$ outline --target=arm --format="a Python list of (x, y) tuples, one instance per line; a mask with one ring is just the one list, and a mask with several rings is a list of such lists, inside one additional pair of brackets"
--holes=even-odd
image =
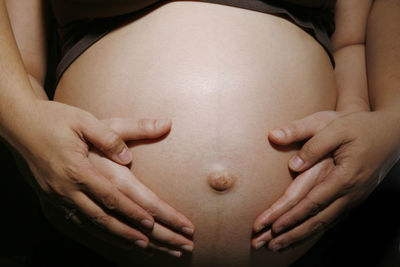
[(365, 40), (367, 19), (372, 4), (372, 0), (362, 0), (348, 1), (338, 0), (335, 10), (335, 19), (336, 29), (331, 38), (334, 54), (336, 64), (335, 69), (335, 73), (338, 93), (336, 110), (341, 111), (349, 111), (370, 110), (368, 96), (368, 92), (365, 57)]
[[(361, 203), (376, 188), (400, 157), (400, 89), (400, 60), (398, 49), (400, 45), (400, 0), (376, 0), (368, 19), (367, 36), (366, 40), (368, 81), (372, 111), (362, 111), (349, 112), (342, 116), (298, 120), (290, 123), (291, 133), (276, 144), (288, 144), (310, 138), (297, 154), (305, 162), (299, 167), (289, 164), (291, 170), (300, 173), (288, 188), (283, 196), (265, 213), (258, 218), (255, 227), (256, 232), (264, 226), (271, 226), (252, 242), (256, 248), (258, 243), (269, 241), (269, 248), (277, 250), (322, 232), (336, 223), (340, 217)], [(339, 93), (353, 98), (350, 86), (344, 91), (344, 85)], [(326, 162), (328, 154), (334, 160), (334, 164)], [(342, 82), (349, 80), (343, 70)], [(349, 52), (349, 57), (357, 56)], [(318, 166), (321, 170), (319, 174)]]
[[(312, 237), (316, 234), (324, 231), (338, 221), (341, 215), (361, 202), (375, 187), (393, 162), (394, 157), (388, 157), (392, 149), (396, 148), (394, 140), (381, 135), (387, 135), (394, 130), (389, 124), (385, 123), (384, 116), (370, 112), (368, 97), (365, 60), (365, 33), (367, 19), (372, 2), (363, 0), (341, 0), (337, 3), (335, 16), (337, 28), (332, 38), (336, 64), (335, 73), (337, 81), (338, 93), (336, 111), (324, 111), (312, 114), (302, 119), (290, 122), (281, 128), (286, 135), (280, 138), (272, 132), (269, 136), (272, 141), (279, 145), (287, 145), (292, 143), (309, 139), (296, 155), (304, 162), (302, 166), (295, 166), (294, 156), (289, 162), (289, 169), (300, 173), (287, 189), (282, 197), (256, 219), (254, 226), (256, 232), (263, 230), (252, 242), (255, 249), (267, 243), (270, 249), (277, 250), (292, 245), (301, 240)], [(372, 128), (385, 129), (385, 132), (373, 130)]]
[(370, 94), (370, 99), (372, 110), (377, 111), (388, 109), (393, 111), (391, 115), (397, 117), (397, 123), (399, 126), (400, 110), (400, 28), (400, 0), (375, 0), (368, 20), (367, 31), (367, 40), (366, 45), (367, 59), (368, 83)]
[[(141, 248), (151, 245), (150, 239), (163, 241), (167, 245), (172, 244), (194, 246), (182, 233), (194, 228), (193, 224), (184, 216), (161, 200), (135, 177), (125, 165), (131, 163), (131, 154), (123, 139), (128, 140), (135, 140), (157, 138), (167, 133), (172, 125), (167, 119), (162, 123), (150, 119), (144, 120), (115, 118), (101, 121), (88, 112), (56, 101), (48, 101), (43, 89), (46, 66), (46, 8), (44, 0), (0, 0), (0, 136), (19, 152), (31, 172), (28, 178), (43, 202), (50, 203), (59, 210), (64, 206), (76, 209), (79, 213), (72, 220), (78, 224), (84, 218), (107, 229), (111, 236), (122, 242), (123, 246), (135, 244)], [(103, 162), (96, 165), (95, 159), (88, 160), (93, 150), (101, 152)], [(106, 162), (110, 168), (100, 169)], [(143, 231), (147, 228), (155, 231)], [(120, 215), (114, 217), (114, 212)], [(155, 218), (163, 224), (156, 222)]]
[[(47, 100), (46, 94), (43, 88), (46, 74), (47, 43), (49, 27), (49, 20), (48, 16), (49, 12), (48, 7), (44, 1), (21, 1), (5, 0), (11, 26), (21, 58), (35, 94), (39, 98)], [(29, 13), (22, 11), (29, 10)]]
[[(40, 79), (43, 79), (45, 67), (44, 60), (39, 60), (36, 70), (36, 78), (31, 76), (36, 88), (36, 94), (31, 84), (26, 70), (24, 67), (24, 62), (19, 51), (15, 40), (13, 34), (6, 9), (6, 2), (2, 0), (0, 2), (0, 91), (0, 136), (9, 142), (15, 144), (12, 139), (12, 133), (17, 133), (23, 131), (18, 126), (22, 124), (16, 122), (23, 120), (25, 114), (29, 114), (31, 111), (32, 104), (39, 96), (43, 96), (44, 92), (40, 85)], [(45, 49), (44, 41), (37, 45), (38, 54), (44, 53)], [(39, 37), (44, 35), (44, 29), (38, 32)], [(7, 1), (8, 4), (12, 3), (14, 4), (22, 1)], [(38, 3), (37, 1), (31, 1), (29, 4)], [(39, 16), (36, 12), (35, 16)], [(26, 53), (23, 54), (26, 58)]]
[[(0, 0), (0, 137), (3, 138), (21, 153), (30, 153), (26, 149), (32, 137), (27, 128), (36, 127), (32, 124), (35, 119), (45, 119), (45, 117), (40, 118), (40, 112), (51, 112), (46, 108), (54, 108), (58, 109), (54, 115), (61, 115), (62, 110), (68, 109), (66, 105), (57, 105), (63, 107), (58, 108), (54, 101), (49, 101), (43, 88), (46, 71), (47, 32), (48, 26), (48, 7), (45, 0), (25, 0), (21, 1), (5, 0)], [(109, 140), (99, 139), (99, 133), (92, 133), (97, 136), (86, 136), (102, 151), (116, 162), (123, 164), (129, 163), (129, 159), (120, 159), (119, 154), (125, 150), (128, 158), (132, 157), (124, 141), (108, 129), (96, 126), (103, 136), (107, 136)], [(86, 112), (86, 119), (91, 119), (92, 128), (96, 123), (94, 116)], [(73, 113), (80, 113), (85, 111), (73, 108)]]

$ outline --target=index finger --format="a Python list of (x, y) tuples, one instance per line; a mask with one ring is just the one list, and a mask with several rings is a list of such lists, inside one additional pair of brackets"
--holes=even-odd
[(120, 215), (137, 225), (138, 223), (147, 228), (152, 228), (154, 224), (154, 219), (149, 213), (122, 193), (107, 179), (98, 172), (88, 160), (86, 162), (80, 165), (79, 172), (75, 174), (77, 178), (75, 179), (81, 179), (80, 185), (89, 196), (108, 210), (117, 212)]
[(326, 172), (333, 164), (333, 159), (329, 157), (319, 162), (311, 168), (297, 176), (293, 182), (289, 186), (286, 190), (283, 196), (278, 199), (273, 205), (259, 216), (257, 218), (254, 224), (254, 231), (258, 232), (278, 219), (282, 215), (298, 204), (300, 200), (304, 198), (307, 194), (314, 186), (318, 180), (324, 176)]
[(298, 204), (286, 213), (280, 217), (278, 219), (273, 225), (272, 228), (274, 233), (278, 234), (291, 227), (298, 224), (311, 217), (317, 214), (336, 199), (344, 194), (343, 190), (343, 185), (339, 182), (337, 178), (346, 175), (345, 170), (341, 167), (335, 167), (331, 172), (326, 178), (326, 179), (313, 188)]
[(138, 179), (134, 175), (128, 167), (117, 164), (107, 158), (102, 156), (95, 149), (88, 154), (91, 161), (104, 176), (121, 192), (128, 198), (140, 206), (159, 221), (164, 223), (172, 228), (192, 236), (194, 229), (193, 224), (183, 215), (166, 203), (158, 198), (156, 194), (147, 187)]
[(178, 231), (180, 231), (186, 234), (191, 235), (193, 234), (195, 228), (193, 224), (189, 219), (172, 207), (162, 200), (152, 191), (139, 181), (127, 167), (126, 169), (124, 177), (120, 176), (113, 179), (117, 185), (117, 188), (122, 192), (128, 197), (132, 199), (152, 215), (158, 221), (162, 222), (167, 225)]

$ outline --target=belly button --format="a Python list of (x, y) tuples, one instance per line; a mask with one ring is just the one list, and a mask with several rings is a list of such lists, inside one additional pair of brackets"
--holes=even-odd
[(221, 192), (225, 191), (229, 189), (234, 185), (236, 178), (235, 176), (231, 174), (224, 170), (217, 170), (219, 171), (214, 171), (209, 174), (207, 178), (208, 183), (210, 187), (219, 192)]

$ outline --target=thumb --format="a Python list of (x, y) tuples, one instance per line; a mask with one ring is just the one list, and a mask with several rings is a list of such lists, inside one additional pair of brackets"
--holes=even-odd
[(172, 123), (170, 119), (144, 119), (122, 118), (113, 118), (109, 119), (103, 120), (106, 124), (120, 136), (123, 140), (127, 141), (131, 140), (148, 139), (157, 138), (169, 132)]
[(307, 169), (312, 166), (317, 162), (341, 145), (349, 142), (349, 138), (346, 135), (346, 131), (343, 130), (343, 124), (333, 122), (333, 123), (324, 128), (318, 132), (304, 144), (298, 153), (289, 160), (289, 165), (290, 169), (296, 172), (301, 172)]
[(119, 135), (119, 134), (103, 121), (98, 120), (97, 118), (91, 115), (87, 115), (89, 116), (82, 117), (78, 125), (79, 136), (80, 136), (91, 144), (97, 149), (102, 152), (110, 159), (117, 163), (125, 165), (130, 163), (132, 159), (132, 155), (124, 141)]
[(314, 135), (328, 124), (334, 119), (338, 117), (338, 114), (334, 111), (321, 111), (312, 114), (301, 119), (288, 122), (288, 123), (272, 130), (269, 134), (269, 137), (272, 142), (281, 145), (287, 145), (296, 142), (304, 140)]
[(125, 165), (129, 164), (132, 159), (132, 155), (124, 140), (134, 140), (148, 138), (157, 138), (168, 132), (171, 127), (171, 120), (138, 119), (126, 118), (113, 118), (100, 121), (93, 116), (88, 116), (83, 123), (80, 124), (80, 129), (83, 137), (91, 143), (95, 147), (106, 155), (110, 159), (118, 163)]

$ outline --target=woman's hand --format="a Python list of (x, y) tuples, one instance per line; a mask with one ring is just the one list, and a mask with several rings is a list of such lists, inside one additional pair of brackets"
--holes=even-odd
[[(125, 173), (118, 172), (114, 173), (108, 172), (104, 175), (89, 159), (89, 144), (109, 158), (122, 166), (131, 162), (131, 155), (123, 139), (132, 140), (160, 137), (168, 132), (171, 126), (171, 121), (158, 122), (150, 119), (116, 119), (100, 121), (88, 112), (62, 103), (51, 101), (39, 100), (32, 107), (32, 112), (26, 114), (25, 127), (14, 136), (13, 144), (26, 161), (36, 181), (31, 181), (36, 190), (40, 195), (53, 203), (75, 209), (95, 223), (102, 226), (111, 232), (141, 247), (146, 247), (149, 242), (148, 236), (137, 229), (147, 229), (156, 231), (157, 227), (154, 223), (154, 218), (175, 230), (188, 234), (193, 232), (194, 226), (187, 218), (160, 200), (153, 194)], [(122, 189), (111, 181), (123, 181), (127, 187)], [(176, 238), (169, 243), (181, 241), (177, 236), (172, 234), (168, 237)], [(115, 215), (124, 220), (125, 224), (116, 219)]]
[[(254, 232), (261, 232), (252, 241), (253, 247), (258, 248), (269, 242), (268, 248), (275, 251), (292, 246), (325, 230), (333, 225), (344, 214), (362, 202), (376, 187), (399, 158), (400, 150), (400, 122), (394, 112), (389, 110), (371, 112), (367, 111), (347, 112), (325, 111), (313, 114), (300, 120), (291, 122), (285, 126), (281, 127), (286, 135), (279, 137), (270, 133), (269, 137), (273, 143), (284, 145), (310, 138), (298, 153), (299, 158), (304, 162), (302, 166), (296, 166), (295, 162), (302, 163), (294, 157), (289, 162), (290, 169), (297, 172), (302, 172), (287, 189), (283, 196), (257, 218), (254, 224)], [(333, 160), (328, 160), (331, 153)]]

